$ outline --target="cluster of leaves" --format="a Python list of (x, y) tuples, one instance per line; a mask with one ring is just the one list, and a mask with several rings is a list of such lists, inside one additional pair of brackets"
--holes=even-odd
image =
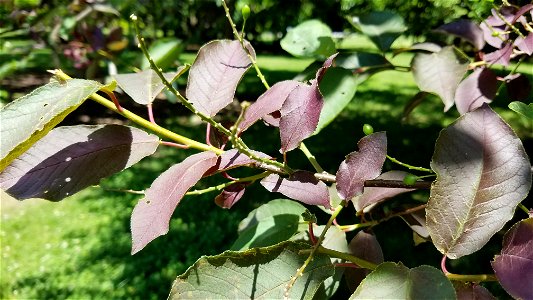
[[(453, 285), (449, 280), (482, 281), (479, 277), (463, 277), (427, 265), (410, 269), (399, 263), (385, 262), (377, 238), (369, 232), (360, 231), (349, 244), (342, 226), (330, 227), (346, 203), (352, 203), (359, 215), (364, 215), (391, 197), (430, 185), (419, 177), (397, 170), (381, 172), (387, 157), (387, 137), (385, 132), (374, 132), (367, 127), (356, 151), (349, 153), (339, 165), (336, 174), (325, 173), (303, 144), (304, 140), (318, 133), (336, 117), (354, 96), (356, 86), (377, 71), (404, 69), (391, 63), (384, 54), (406, 28), (402, 18), (392, 12), (377, 12), (351, 19), (353, 26), (371, 39), (383, 54), (365, 52), (337, 53), (329, 27), (314, 19), (291, 29), (280, 45), (291, 54), (317, 58), (300, 80), (287, 80), (269, 86), (257, 67), (255, 51), (230, 20), (236, 40), (214, 40), (201, 47), (193, 64), (163, 74), (139, 35), (139, 44), (152, 68), (138, 73), (117, 75), (112, 83), (105, 86), (95, 81), (70, 78), (59, 70), (54, 81), (2, 108), (0, 187), (17, 199), (39, 198), (59, 201), (153, 154), (159, 145), (169, 143), (138, 128), (116, 125), (53, 127), (89, 97), (164, 138), (203, 151), (188, 157), (162, 173), (144, 193), (131, 215), (132, 254), (141, 250), (154, 239), (167, 233), (172, 213), (185, 195), (219, 191), (214, 201), (221, 207), (230, 208), (243, 197), (247, 186), (257, 181), (266, 189), (307, 205), (318, 206), (331, 216), (326, 226), (316, 226), (316, 219), (302, 204), (285, 199), (275, 200), (254, 210), (241, 224), (238, 238), (231, 251), (201, 259), (175, 281), (169, 298), (210, 296), (240, 298), (307, 298), (332, 296), (344, 275), (355, 287), (352, 298), (454, 298), (462, 294), (487, 295), (487, 291), (479, 285)], [(427, 205), (396, 214), (410, 216), (412, 229), (422, 237), (429, 238), (445, 258), (456, 259), (479, 250), (512, 219), (516, 208), (528, 194), (531, 187), (531, 164), (521, 141), (512, 130), (488, 105), (498, 91), (498, 81), (527, 88), (520, 76), (495, 77), (488, 67), (493, 64), (509, 64), (510, 58), (531, 56), (532, 43), (531, 16), (533, 4), (518, 8), (504, 6), (482, 24), (497, 34), (483, 35), (483, 27), (466, 20), (444, 25), (439, 30), (459, 36), (474, 45), (478, 61), (471, 62), (457, 48), (430, 43), (417, 44), (401, 51), (416, 51), (410, 68), (422, 92), (438, 94), (447, 110), (455, 104), (462, 116), (443, 130), (436, 142), (430, 169), (412, 168), (435, 173)], [(496, 276), (508, 293), (517, 298), (531, 298), (532, 257), (528, 248), (533, 244), (533, 228), (530, 217), (514, 225), (506, 234), (502, 253), (492, 262)], [(153, 99), (166, 87), (186, 107), (208, 124), (221, 143), (211, 143), (209, 136), (204, 144), (170, 132), (153, 121), (151, 106)], [(267, 89), (253, 104), (244, 103), (239, 117), (229, 129), (212, 118), (233, 102), (235, 91), (244, 73), (253, 66)], [(279, 130), (282, 162), (267, 154), (250, 149), (241, 137), (247, 129), (260, 120)], [(136, 102), (147, 106), (150, 120), (143, 119), (120, 106), (112, 93), (117, 85)], [(307, 155), (315, 171), (290, 169), (287, 153), (299, 148)], [(222, 175), (230, 180), (205, 190), (190, 191), (203, 177)], [(261, 169), (262, 173), (237, 179), (227, 175), (226, 171), (244, 166)], [(185, 97), (173, 87), (172, 82), (189, 71)], [(363, 219), (351, 229), (371, 227), (385, 220), (369, 221)], [(98, 95), (98, 90), (110, 95), (114, 103)], [(359, 266), (355, 272), (342, 271), (345, 266)], [(501, 45), (489, 40), (495, 35), (502, 39)], [(496, 48), (485, 53), (485, 42)], [(229, 143), (234, 149), (224, 150)], [(469, 68), (474, 70), (465, 77)]]

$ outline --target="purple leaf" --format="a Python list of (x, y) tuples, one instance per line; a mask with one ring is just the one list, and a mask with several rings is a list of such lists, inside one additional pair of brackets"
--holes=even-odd
[[(246, 52), (243, 50), (239, 41), (223, 40), (216, 40), (208, 43), (201, 47), (195, 60), (190, 69), (186, 93), (189, 100), (197, 110), (209, 116), (213, 116), (222, 109), (232, 102), (236, 89), (238, 83), (251, 64)], [(252, 56), (255, 58), (255, 51), (248, 42), (247, 47)]]
[(486, 104), (480, 108), (464, 115), (448, 127), (442, 130), (436, 144), (431, 166), (438, 176), (432, 186), (426, 210), (427, 226), (433, 242), (439, 251), (453, 259), (470, 254), (478, 250), (513, 217), (516, 206), (526, 197), (531, 186), (531, 164), (520, 140), (505, 122)]
[(500, 49), (490, 53), (488, 53), (483, 56), (483, 60), (490, 64), (500, 64), (506, 66), (510, 65), (509, 64), (513, 48), (512, 44), (510, 43), (506, 43), (504, 47)]
[(518, 36), (514, 43), (518, 48), (520, 50), (531, 56), (533, 53), (533, 32), (531, 32), (524, 38)]
[(288, 95), (298, 86), (302, 84), (300, 82), (292, 80), (285, 80), (287, 81), (282, 81), (275, 84), (258, 98), (256, 102), (252, 103), (245, 112), (243, 119), (239, 126), (241, 132), (245, 130), (260, 119), (276, 111), (280, 110)]
[[(224, 171), (238, 167), (258, 163), (246, 155), (241, 153), (236, 149), (232, 149), (227, 151), (226, 151), (220, 155), (218, 160), (215, 166), (208, 170), (204, 176), (208, 176), (220, 171)], [(251, 150), (258, 157), (270, 159), (270, 156), (261, 152)]]
[(222, 208), (229, 209), (239, 200), (241, 199), (244, 194), (245, 190), (246, 184), (240, 183), (235, 183), (225, 188), (215, 199), (215, 203)]
[(145, 197), (139, 201), (133, 210), (131, 218), (132, 246), (132, 255), (141, 250), (150, 242), (159, 236), (166, 234), (169, 229), (169, 224), (171, 216), (175, 209), (186, 192), (199, 181), (207, 170), (216, 164), (217, 156), (211, 152), (202, 152), (188, 157), (180, 163), (173, 166), (160, 175), (145, 192)]
[(483, 32), (478, 24), (466, 19), (461, 19), (451, 23), (445, 24), (436, 29), (439, 31), (447, 33), (460, 37), (469, 42), (476, 47), (477, 50), (480, 50), (484, 47), (485, 43)]
[(381, 169), (386, 158), (387, 144), (387, 140), (385, 132), (379, 132), (363, 137), (358, 143), (359, 151), (351, 152), (341, 164), (336, 174), (337, 184), (337, 190), (342, 199), (351, 199), (359, 194), (363, 193), (364, 182), (378, 177), (381, 173)]
[(436, 53), (417, 53), (414, 58), (411, 64), (415, 80), (420, 90), (437, 94), (442, 100), (445, 105), (444, 111), (448, 110), (453, 106), (454, 102), (455, 91), (457, 88), (468, 68), (468, 61), (459, 55), (453, 47), (448, 46)]
[(477, 283), (464, 283), (457, 281), (454, 282), (454, 287), (456, 291), (457, 296), (457, 300), (496, 300), (496, 298), (485, 288)]
[[(378, 241), (375, 235), (361, 231), (360, 230), (349, 243), (349, 253), (357, 257), (378, 265), (384, 262), (384, 258), (382, 250)], [(371, 271), (363, 268), (354, 269), (349, 267), (345, 271), (346, 280), (352, 293), (360, 283)]]
[(482, 67), (475, 70), (460, 83), (455, 94), (455, 104), (458, 110), (461, 115), (478, 108), (485, 103), (490, 103), (495, 96), (498, 88), (498, 82), (496, 76), (490, 69)]
[(505, 83), (507, 87), (507, 91), (508, 95), (511, 100), (524, 100), (529, 97), (532, 89), (531, 83), (527, 77), (523, 74), (514, 74), (511, 76), (507, 76), (503, 79), (505, 79)]
[(311, 85), (299, 85), (289, 94), (280, 111), (281, 117), (279, 125), (281, 140), (281, 152), (288, 152), (298, 147), (301, 141), (312, 135), (318, 124), (321, 110), (324, 103), (322, 96), (319, 91), (317, 81), (313, 80)]
[[(500, 49), (503, 45), (504, 41), (508, 39), (509, 35), (506, 30), (508, 29), (504, 22), (503, 25), (491, 25), (490, 20), (494, 19), (494, 17), (490, 17), (486, 19), (486, 23), (484, 22), (480, 24), (480, 28), (482, 29), (484, 37), (485, 42), (490, 45), (498, 49)], [(499, 34), (494, 37), (493, 32), (497, 32)], [(492, 26), (490, 28), (487, 24)]]
[(318, 70), (316, 73), (315, 80), (319, 83), (320, 83), (327, 70), (328, 69), (333, 66), (333, 62), (339, 53), (336, 53), (332, 55), (325, 60), (322, 67), (318, 69)]
[(512, 21), (509, 23), (513, 24), (522, 16), (526, 13), (531, 10), (533, 10), (533, 4), (530, 3), (530, 4), (525, 5), (520, 8), (514, 15)]
[(103, 178), (111, 175), (131, 166), (145, 157), (154, 153), (160, 143), (158, 137), (136, 128), (116, 125), (105, 125), (93, 126), (79, 125), (77, 126), (59, 127), (54, 129), (35, 144), (27, 151), (11, 163), (0, 175), (0, 187), (12, 196), (20, 200), (31, 198), (41, 198), (53, 201), (58, 201), (87, 187), (96, 184)]
[[(354, 204), (356, 211), (360, 212), (361, 210), (365, 213), (369, 212), (375, 205), (400, 194), (416, 190), (416, 189), (393, 188), (375, 187), (365, 187), (362, 195), (354, 200)], [(403, 180), (408, 173), (403, 171), (389, 171), (380, 175), (375, 179), (396, 180)]]
[(296, 171), (288, 178), (283, 178), (276, 174), (271, 174), (263, 179), (260, 182), (269, 192), (278, 192), (292, 199), (311, 205), (321, 205), (327, 208), (331, 208), (329, 201), (329, 194), (327, 185), (323, 182), (315, 178), (313, 173), (306, 171)]
[(491, 264), (500, 283), (507, 292), (516, 299), (533, 299), (533, 290), (532, 286), (533, 278), (533, 218), (528, 218), (517, 223), (505, 234), (503, 242), (503, 248), (501, 254), (496, 256), (494, 260)]

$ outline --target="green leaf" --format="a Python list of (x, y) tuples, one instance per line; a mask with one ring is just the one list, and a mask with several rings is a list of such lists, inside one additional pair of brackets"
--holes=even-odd
[(519, 101), (513, 101), (515, 102), (511, 102), (508, 106), (509, 108), (517, 113), (518, 113), (529, 119), (533, 120), (533, 103), (530, 103), (529, 105)]
[(455, 299), (456, 295), (452, 284), (442, 272), (435, 268), (430, 266), (424, 265), (411, 269), (404, 266), (400, 263), (385, 262), (379, 266), (363, 280), (350, 299)]
[[(182, 275), (177, 278), (174, 282), (168, 299), (263, 299), (283, 299), (287, 285), (298, 268), (302, 266), (308, 255), (299, 255), (298, 252), (303, 249), (309, 248), (310, 245), (292, 242), (285, 242), (274, 246), (262, 248), (256, 248), (241, 252), (227, 251), (219, 255), (202, 257)], [(318, 288), (326, 279), (334, 274), (334, 268), (328, 256), (322, 255), (316, 255), (307, 267), (302, 276), (297, 279), (288, 296), (289, 299), (312, 299)]]
[(304, 223), (302, 215), (306, 210), (304, 206), (294, 201), (285, 199), (277, 199), (269, 202), (252, 211), (239, 225), (239, 236), (230, 249), (235, 250), (243, 250), (255, 247), (269, 246), (287, 240), (300, 231), (305, 230), (308, 226)]
[[(168, 38), (165, 39), (161, 39), (154, 43), (148, 50), (152, 58), (157, 66), (163, 70), (173, 65), (173, 64), (177, 59), (178, 55), (183, 51), (184, 45), (180, 39)], [(150, 68), (150, 64), (146, 58), (144, 57), (141, 65), (141, 69), (145, 70)]]
[(2, 120), (0, 130), (0, 152), (1, 156), (0, 165), (0, 171), (4, 170), (14, 159), (23, 153), (47, 133), (92, 94), (99, 90), (103, 86), (95, 81), (75, 79), (64, 82), (53, 81), (14, 101), (3, 107), (0, 111), (0, 120)]
[(321, 111), (318, 125), (313, 134), (317, 134), (337, 117), (353, 98), (357, 88), (357, 77), (352, 74), (352, 72), (346, 69), (338, 67), (334, 67), (327, 71), (319, 85), (320, 92), (322, 93), (324, 101), (324, 105)]
[(286, 51), (295, 56), (300, 57), (324, 58), (328, 57), (336, 52), (335, 44), (331, 36), (333, 31), (325, 24), (318, 20), (308, 20), (289, 30), (284, 38), (280, 42), (281, 47)]
[(351, 22), (354, 27), (370, 38), (379, 49), (384, 52), (389, 50), (392, 44), (407, 28), (402, 17), (395, 13), (388, 11), (381, 11), (377, 12), (373, 12), (367, 15), (359, 17), (353, 17)]

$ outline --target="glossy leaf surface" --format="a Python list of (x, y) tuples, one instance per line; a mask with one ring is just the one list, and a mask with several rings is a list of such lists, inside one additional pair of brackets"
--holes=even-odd
[(335, 44), (331, 36), (333, 31), (325, 24), (318, 20), (309, 20), (301, 23), (297, 26), (289, 30), (285, 36), (280, 42), (281, 47), (286, 51), (295, 56), (300, 57), (308, 57), (325, 58), (335, 53)]
[(296, 171), (288, 178), (281, 177), (277, 174), (271, 174), (261, 180), (261, 185), (271, 192), (278, 192), (292, 199), (311, 205), (321, 205), (327, 208), (330, 208), (328, 187), (325, 183), (315, 178), (313, 173), (306, 171)]
[(0, 187), (16, 199), (40, 198), (53, 201), (58, 201), (92, 185), (97, 184), (102, 179), (131, 166), (145, 157), (154, 153), (160, 143), (158, 137), (136, 128), (117, 125), (79, 125), (54, 128), (51, 132), (36, 143), (27, 151), (12, 162), (0, 175)]
[(336, 187), (339, 194), (343, 199), (351, 199), (359, 194), (363, 193), (364, 182), (378, 177), (381, 173), (381, 169), (386, 158), (387, 146), (387, 140), (385, 132), (379, 132), (363, 137), (358, 143), (359, 151), (351, 152), (341, 164), (336, 174), (337, 183)]
[(462, 57), (458, 53), (452, 46), (446, 46), (441, 51), (434, 53), (417, 53), (414, 58), (411, 64), (415, 81), (421, 90), (437, 94), (442, 100), (445, 105), (444, 111), (448, 110), (454, 105), (455, 92), (458, 86), (467, 70), (468, 65), (468, 61)]
[(495, 74), (490, 69), (484, 68), (479, 68), (475, 70), (460, 83), (455, 94), (455, 104), (459, 113), (464, 114), (469, 111), (473, 111), (481, 106), (485, 103), (490, 103), (495, 98), (498, 87), (498, 81)]
[[(180, 275), (174, 282), (168, 299), (207, 299), (211, 298), (220, 299), (284, 299), (285, 289), (291, 278), (289, 274), (294, 273), (297, 268), (301, 267), (308, 255), (298, 255), (299, 250), (308, 248), (310, 245), (291, 242), (285, 242), (271, 247), (250, 249), (242, 252), (227, 251), (219, 255), (214, 256), (202, 257), (182, 275)], [(333, 275), (335, 269), (326, 255), (317, 255), (298, 279), (290, 290), (288, 299), (311, 299), (325, 279)]]
[(255, 247), (261, 247), (273, 245), (289, 239), (300, 231), (307, 229), (307, 225), (303, 222), (302, 214), (306, 211), (305, 207), (297, 202), (286, 199), (276, 199), (262, 205), (249, 213), (247, 217), (240, 222), (238, 230), (239, 236), (230, 249), (233, 250), (244, 250)]
[(497, 255), (492, 263), (492, 266), (499, 281), (505, 290), (516, 299), (533, 299), (533, 289), (531, 284), (533, 281), (533, 218), (528, 218), (517, 223), (504, 235), (503, 248), (500, 255)]
[(169, 222), (172, 214), (186, 192), (200, 180), (205, 172), (216, 164), (217, 160), (217, 156), (211, 152), (202, 152), (190, 156), (181, 162), (171, 167), (160, 175), (145, 192), (145, 197), (138, 202), (133, 211), (131, 216), (132, 246), (132, 255), (141, 250), (150, 242), (159, 236), (166, 234), (169, 229)]
[[(217, 40), (208, 43), (200, 48), (196, 58), (189, 71), (189, 76), (186, 91), (186, 95), (189, 100), (197, 110), (209, 116), (213, 116), (219, 111), (232, 102), (238, 84), (244, 74), (249, 68), (251, 64), (246, 52), (242, 48), (240, 42), (235, 40)], [(255, 59), (255, 50), (246, 42), (250, 53)]]
[(350, 299), (456, 299), (455, 291), (452, 284), (441, 271), (433, 267), (425, 265), (410, 269), (402, 265), (389, 262), (385, 262), (378, 267), (364, 279)]
[(511, 219), (518, 203), (526, 197), (531, 186), (531, 165), (521, 142), (509, 126), (485, 104), (480, 108), (464, 115), (451, 125), (443, 130), (437, 140), (431, 164), (431, 168), (436, 172), (437, 178), (433, 184), (426, 210), (427, 225), (432, 239), (437, 249), (450, 258), (455, 259), (472, 253), (478, 250)]
[(38, 140), (44, 136), (54, 127), (62, 121), (66, 116), (80, 105), (92, 94), (100, 89), (102, 85), (96, 81), (77, 79), (74, 79), (64, 82), (53, 81), (10, 103), (1, 108), (0, 113), (1, 124), (0, 131), (0, 171), (4, 169), (13, 160), (28, 149)]

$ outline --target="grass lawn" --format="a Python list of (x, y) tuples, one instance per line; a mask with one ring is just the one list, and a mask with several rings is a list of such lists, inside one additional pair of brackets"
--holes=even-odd
[[(168, 294), (171, 282), (201, 255), (218, 253), (229, 247), (235, 238), (238, 223), (251, 209), (280, 195), (265, 193), (260, 186), (254, 186), (247, 191), (243, 199), (230, 211), (222, 210), (213, 203), (214, 194), (185, 198), (173, 215), (169, 234), (157, 239), (135, 256), (130, 256), (129, 214), (140, 196), (91, 188), (60, 203), (32, 200), (17, 202), (3, 194), (1, 198), (1, 239), (0, 298), (35, 298), (110, 299), (121, 298), (144, 299), (161, 299)], [(407, 162), (428, 167), (434, 143), (440, 129), (458, 117), (454, 109), (444, 114), (441, 100), (431, 95), (402, 123), (403, 107), (418, 90), (410, 73), (387, 71), (373, 76), (359, 87), (354, 99), (334, 122), (320, 135), (311, 138), (305, 142), (329, 172), (334, 172), (347, 153), (356, 150), (357, 140), (363, 136), (361, 128), (364, 123), (372, 124), (376, 131), (387, 130), (389, 139), (389, 154)], [(384, 249), (386, 260), (402, 261), (409, 267), (425, 263), (438, 265), (440, 254), (429, 244), (413, 245), (404, 224), (393, 220), (375, 228)], [(160, 172), (182, 159), (194, 151), (160, 148), (154, 158), (148, 158), (124, 172), (103, 181), (102, 186), (140, 190), (147, 188)], [(273, 56), (260, 56), (257, 60), (270, 83), (292, 78), (309, 64), (310, 60)], [(273, 155), (279, 155), (279, 138), (276, 132), (257, 124), (243, 137), (252, 147)], [(533, 125), (506, 108), (507, 103), (504, 92), (494, 106), (532, 149)], [(193, 138), (202, 139), (204, 128), (182, 114), (163, 123), (171, 129)], [(473, 272), (487, 272), (488, 263), (497, 249), (491, 248), (481, 254), (479, 261), (459, 260), (452, 262), (452, 266), (467, 267)], [(252, 70), (244, 79), (244, 83), (236, 94), (252, 98), (264, 91)], [(297, 167), (310, 169), (302, 154), (295, 151), (289, 155), (289, 162)], [(411, 55), (403, 53), (394, 59), (395, 63), (408, 66)], [(419, 201), (428, 195), (420, 191), (407, 201)], [(340, 217), (339, 223), (354, 222), (350, 213)], [(533, 73), (533, 68), (531, 64), (522, 66), (522, 71)], [(192, 62), (194, 55), (184, 55), (184, 60)], [(397, 168), (387, 162), (385, 169)], [(199, 185), (206, 188), (211, 181)], [(401, 205), (393, 201), (391, 208)]]

